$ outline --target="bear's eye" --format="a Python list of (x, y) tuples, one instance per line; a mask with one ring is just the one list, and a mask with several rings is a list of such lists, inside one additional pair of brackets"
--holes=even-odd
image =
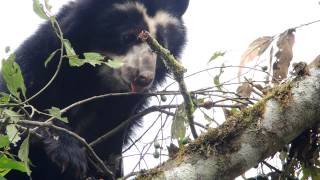
[(121, 41), (122, 43), (126, 44), (130, 44), (134, 43), (138, 41), (138, 38), (136, 34), (134, 33), (127, 33), (123, 35), (122, 34)]

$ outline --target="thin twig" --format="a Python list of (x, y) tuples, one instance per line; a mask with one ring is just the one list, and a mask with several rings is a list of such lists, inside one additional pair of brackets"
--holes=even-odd
[(280, 174), (282, 173), (282, 171), (276, 168), (265, 161), (262, 161), (262, 163), (271, 169)]
[(98, 164), (101, 169), (106, 173), (114, 177), (114, 175), (112, 171), (110, 170), (109, 169), (98, 156), (93, 149), (86, 141), (86, 140), (75, 133), (69, 130), (55, 125), (50, 122), (43, 122), (33, 121), (23, 120), (19, 120), (17, 123), (21, 125), (32, 125), (40, 127), (46, 127), (62, 132), (71, 136), (76, 139), (85, 147), (89, 154)]
[(194, 123), (195, 125), (200, 127), (206, 130), (210, 129), (209, 128), (202, 124), (195, 121)]
[[(133, 143), (124, 150), (121, 152), (124, 153), (130, 149), (131, 149), (131, 147), (135, 145), (135, 143), (136, 143), (141, 140), (141, 139), (143, 136), (142, 134), (141, 136), (137, 138), (134, 142), (134, 143)], [(156, 135), (156, 138), (160, 132), (160, 130), (161, 132), (166, 123), (168, 119), (169, 118), (166, 118), (164, 122), (165, 123), (161, 123), (161, 127), (159, 129)], [(172, 103), (173, 99), (172, 100), (169, 104)], [(176, 108), (178, 107), (177, 105)], [(162, 117), (161, 115), (160, 117)], [(166, 116), (168, 117), (170, 116)]]
[(92, 148), (93, 147), (102, 142), (108, 139), (112, 136), (117, 132), (127, 127), (129, 123), (143, 116), (152, 112), (154, 112), (159, 110), (159, 107), (155, 106), (153, 106), (143, 111), (132, 116), (123, 122), (113, 129), (102, 136), (98, 138), (89, 144)]
[(57, 66), (56, 70), (54, 74), (45, 86), (39, 90), (39, 91), (23, 102), (19, 104), (25, 104), (29, 102), (38, 96), (46, 90), (52, 83), (56, 78), (60, 71), (62, 64), (62, 63), (64, 56), (64, 46), (63, 37), (63, 33), (56, 19), (54, 18), (53, 17), (52, 26), (59, 32), (56, 32), (58, 37), (60, 40), (61, 45), (60, 49), (59, 49), (54, 52), (60, 51), (60, 57), (59, 62)]
[(294, 29), (303, 28), (301, 27), (312, 25), (312, 24), (320, 22), (320, 18), (319, 20), (316, 20), (308, 23), (302, 24), (298, 26), (292, 28), (290, 29)]

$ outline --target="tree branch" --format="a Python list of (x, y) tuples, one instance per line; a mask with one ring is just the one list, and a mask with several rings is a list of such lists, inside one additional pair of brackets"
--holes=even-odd
[[(189, 144), (178, 152), (175, 157), (156, 169), (150, 170), (140, 175), (140, 177), (146, 177), (154, 179), (200, 179), (204, 180), (209, 179), (233, 179), (281, 149), (284, 145), (289, 143), (306, 129), (310, 128), (320, 121), (320, 69), (313, 69), (310, 76), (299, 77), (293, 82), (275, 87), (271, 93), (257, 104), (238, 115), (230, 117), (225, 123), (218, 128), (214, 129), (209, 129), (208, 132), (202, 135), (197, 139)], [(319, 60), (316, 67), (320, 67)]]
[(184, 81), (184, 74), (186, 70), (175, 58), (169, 51), (161, 46), (157, 41), (157, 40), (152, 37), (151, 36), (148, 32), (144, 31), (143, 31), (139, 34), (139, 38), (148, 43), (152, 49), (159, 53), (164, 59), (164, 62), (168, 68), (172, 71), (174, 78), (178, 83), (181, 94), (183, 96), (185, 104), (185, 109), (186, 113), (189, 123), (192, 134), (195, 139), (198, 137), (194, 124), (193, 116), (193, 112), (195, 111), (194, 105), (190, 94), (187, 90), (186, 85)]

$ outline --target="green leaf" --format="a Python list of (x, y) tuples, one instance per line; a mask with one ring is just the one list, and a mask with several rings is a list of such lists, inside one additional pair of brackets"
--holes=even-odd
[(83, 63), (87, 63), (93, 66), (100, 65), (103, 63), (104, 63), (104, 56), (100, 55), (102, 54), (91, 52), (87, 53), (84, 53), (84, 55), (85, 59), (81, 60), (85, 62)]
[(14, 124), (10, 124), (6, 126), (6, 132), (9, 138), (10, 142), (14, 144), (15, 146), (16, 144), (21, 138), (19, 133), (15, 125)]
[(7, 178), (3, 177), (11, 171), (11, 169), (4, 169), (0, 168), (0, 180), (7, 180), (5, 179)]
[(7, 60), (3, 60), (2, 63), (2, 74), (3, 78), (6, 83), (7, 87), (11, 94), (18, 98), (20, 97), (19, 92), (20, 90), (25, 98), (26, 88), (24, 82), (24, 81), (21, 70), (19, 66), (15, 61), (14, 63), (15, 57), (14, 53), (13, 55), (12, 53), (9, 58)]
[(226, 53), (226, 51), (221, 52), (223, 51), (216, 51), (212, 56), (210, 59), (207, 63), (208, 65), (211, 61), (215, 60), (220, 57), (224, 56)]
[(185, 137), (186, 133), (186, 127), (187, 117), (184, 106), (182, 105), (178, 107), (176, 111), (175, 116), (173, 119), (172, 125), (171, 128), (171, 134), (172, 138), (177, 139), (183, 139)]
[(66, 117), (62, 117), (61, 111), (60, 109), (56, 107), (52, 107), (51, 109), (48, 109), (49, 114), (53, 117), (66, 123), (68, 123), (68, 119)]
[(11, 159), (6, 156), (2, 154), (0, 158), (0, 169), (7, 169), (11, 170), (12, 169), (17, 170), (23, 172), (27, 172), (26, 167), (25, 167), (23, 162), (20, 162), (13, 159)]
[(3, 112), (4, 115), (11, 120), (10, 123), (15, 123), (20, 120), (20, 117), (24, 117), (23, 116), (9, 109), (4, 109)]
[(65, 39), (63, 40), (66, 51), (66, 53), (69, 59), (69, 65), (72, 67), (79, 67), (85, 64), (89, 64), (93, 66), (104, 64), (114, 69), (116, 69), (120, 68), (123, 64), (123, 62), (119, 60), (109, 60), (105, 62), (104, 59), (105, 57), (98, 53), (91, 52), (85, 53), (84, 54), (85, 59), (79, 59), (69, 40)]
[(10, 95), (6, 94), (7, 93), (0, 92), (0, 104), (8, 104), (10, 100)]
[(64, 39), (63, 41), (66, 51), (68, 57), (71, 58), (69, 57), (74, 57), (78, 58), (76, 53), (75, 52), (75, 51), (72, 46), (69, 40), (68, 39)]
[(122, 65), (123, 67), (123, 62), (119, 60), (115, 59), (111, 60), (107, 60), (109, 61), (105, 62), (105, 64), (114, 69), (117, 69), (121, 67)]
[(2, 148), (8, 146), (10, 144), (9, 137), (5, 135), (0, 135), (0, 148)]
[(31, 163), (29, 163), (30, 161), (28, 157), (29, 155), (29, 140), (30, 134), (28, 134), (28, 135), (24, 140), (22, 143), (18, 152), (18, 156), (21, 161), (23, 162), (26, 169), (26, 173), (30, 176), (31, 172), (29, 165)]
[(45, 8), (50, 12), (52, 8), (53, 7), (49, 4), (49, 0), (45, 0)]
[(36, 14), (41, 18), (47, 20), (49, 20), (49, 18), (46, 13), (45, 14), (44, 8), (42, 4), (40, 4), (39, 0), (33, 0), (33, 9)]
[(71, 59), (69, 56), (69, 65), (72, 67), (79, 67), (85, 64), (86, 62), (78, 58), (72, 57)]
[(49, 56), (45, 61), (44, 65), (45, 65), (46, 68), (47, 66), (47, 65), (53, 58), (59, 50), (55, 50), (57, 51), (52, 52)]
[(87, 61), (102, 61), (104, 59), (104, 55), (103, 57), (100, 53), (90, 52), (86, 52), (88, 53), (84, 53), (84, 56)]
[(69, 59), (69, 62), (70, 66), (75, 67), (79, 67), (85, 64), (89, 64), (93, 66), (100, 65), (104, 64), (114, 69), (120, 68), (123, 64), (123, 62), (119, 60), (112, 60), (104, 61), (104, 56), (98, 53), (92, 52), (88, 52), (83, 54), (85, 58), (83, 59), (78, 58), (69, 41), (67, 39), (65, 43), (65, 44), (67, 55)]
[(78, 57), (69, 40), (65, 39), (63, 41), (66, 51), (67, 57), (69, 58), (69, 62), (70, 66), (74, 67), (78, 67), (82, 66), (85, 62), (78, 58)]
[(223, 63), (222, 66), (220, 69), (220, 70), (219, 74), (214, 77), (214, 84), (219, 91), (222, 91), (222, 84), (220, 82), (220, 78), (223, 73), (224, 73), (224, 69), (225, 67)]
[(220, 80), (220, 75), (216, 75), (214, 78), (214, 84), (220, 92), (221, 91), (222, 91)]

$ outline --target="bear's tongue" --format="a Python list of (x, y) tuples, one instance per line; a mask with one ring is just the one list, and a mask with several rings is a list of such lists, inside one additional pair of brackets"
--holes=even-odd
[(137, 85), (138, 84), (132, 83), (131, 84), (131, 92), (143, 92), (145, 89), (145, 87)]

